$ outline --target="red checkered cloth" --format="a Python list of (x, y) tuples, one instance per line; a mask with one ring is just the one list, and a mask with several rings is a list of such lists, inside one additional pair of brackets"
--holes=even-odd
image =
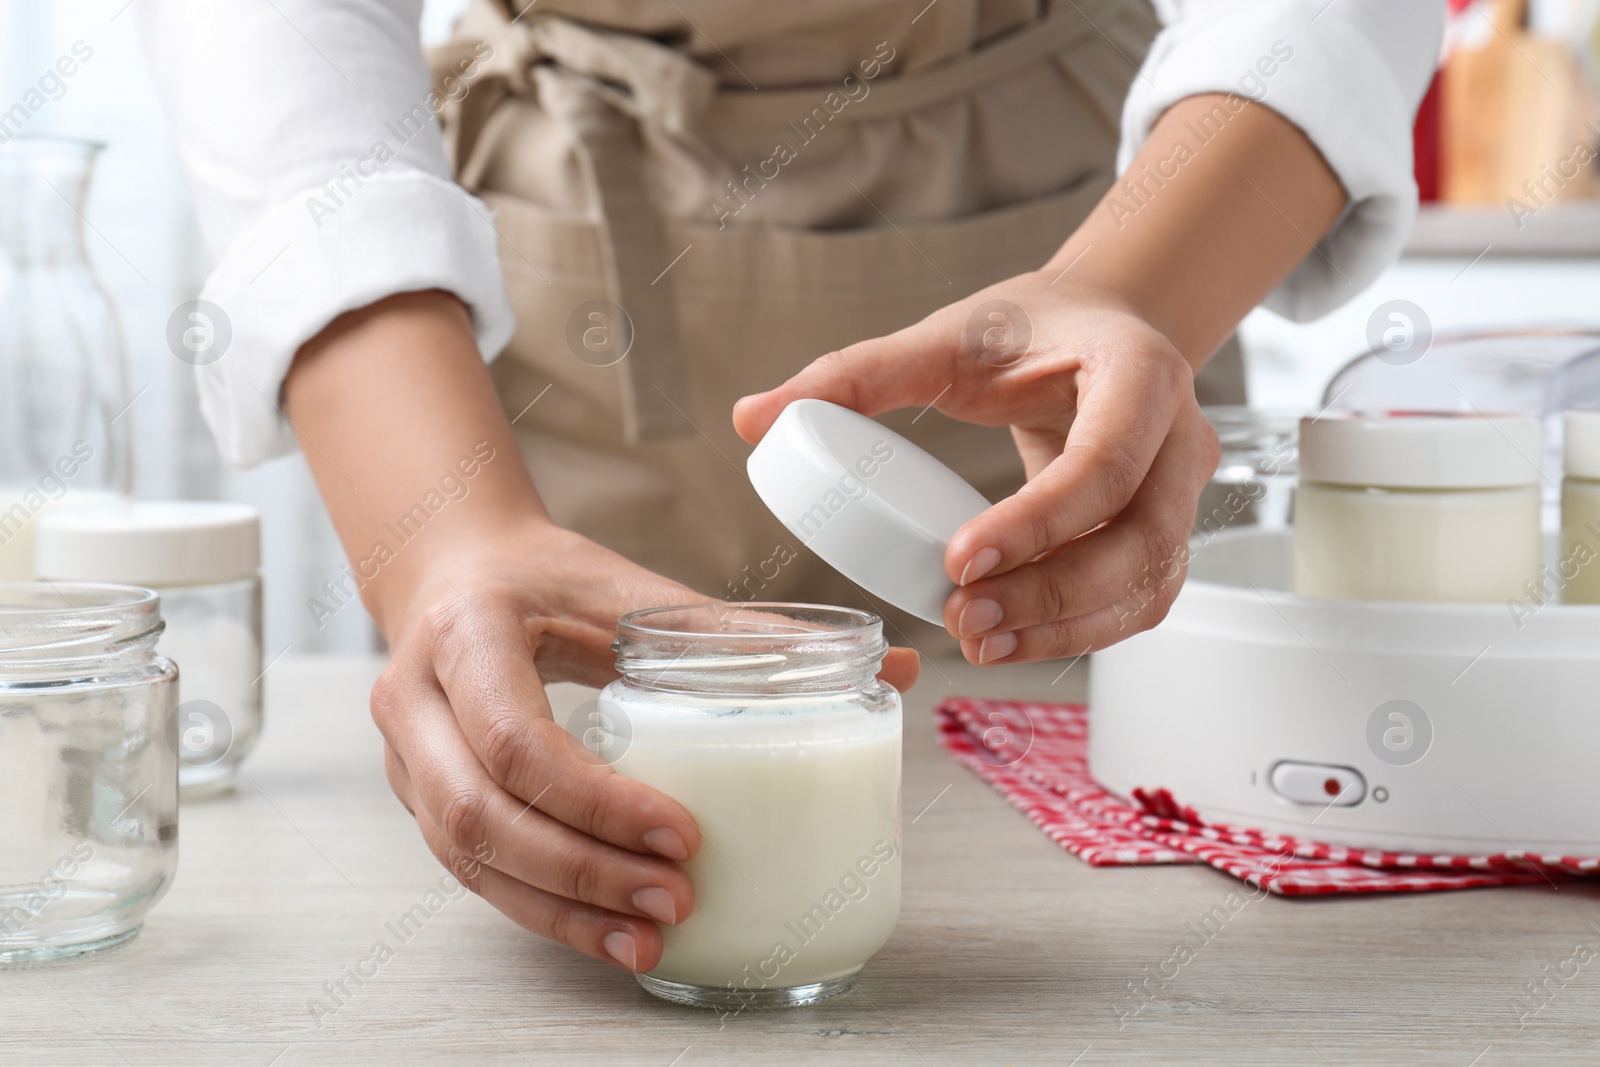
[(938, 708), (941, 739), (954, 758), (993, 786), (1053, 840), (1092, 866), (1207, 863), (1247, 882), (1281, 895), (1415, 891), (1563, 882), (1600, 872), (1600, 858), (1503, 854), (1488, 856), (1416, 855), (1338, 847), (1203, 820), (1164, 789), (1136, 790), (1133, 804), (1104, 790), (1090, 775), (1087, 762), (1088, 718), (1085, 705), (958, 699), (946, 699)]

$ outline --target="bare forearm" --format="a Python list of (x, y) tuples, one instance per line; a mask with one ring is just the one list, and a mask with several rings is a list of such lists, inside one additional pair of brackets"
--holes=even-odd
[(1311, 142), (1292, 123), (1265, 106), (1219, 95), (1202, 95), (1179, 101), (1161, 117), (1124, 175), (1045, 268), (1053, 277), (1064, 270), (1060, 281), (1112, 292), (1170, 339), (1193, 367), (1202, 365), (1235, 327), (1312, 249), (1337, 218), (1347, 200), (1343, 187)]
[(455, 297), (437, 291), (396, 295), (339, 318), (300, 350), (285, 384), (286, 410), (362, 588), (362, 599), (391, 640), (413, 593), (446, 562), (471, 550), (471, 545), (507, 535), (546, 517), (473, 339), (468, 313)]

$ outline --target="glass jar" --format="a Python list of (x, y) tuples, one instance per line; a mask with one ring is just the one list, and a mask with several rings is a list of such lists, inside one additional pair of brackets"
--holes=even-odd
[(620, 771), (673, 797), (696, 819), (705, 841), (686, 867), (695, 888), (695, 909), (683, 923), (663, 928), (664, 950), (659, 966), (637, 978), (647, 991), (677, 1003), (734, 1010), (809, 1004), (847, 991), (896, 926), (900, 899), (901, 704), (898, 692), (875, 678), (887, 649), (878, 617), (864, 612), (811, 605), (710, 603), (634, 612), (620, 619), (616, 648), (621, 676), (601, 693), (586, 743)]
[(1242, 405), (1207, 406), (1203, 411), (1217, 433), (1221, 450), (1218, 467), (1199, 498), (1192, 536), (1202, 546), (1224, 530), (1245, 525), (1284, 529), (1291, 523), (1297, 471), (1298, 412), (1257, 409)]
[(1443, 413), (1400, 413), (1380, 415), (1328, 414), (1303, 420), (1300, 433), (1301, 480), (1296, 502), (1294, 589), (1302, 595), (1371, 600), (1493, 603), (1523, 598), (1541, 576), (1541, 425), (1533, 417), (1458, 415)]
[(176, 667), (154, 651), (161, 627), (158, 595), (149, 590), (97, 584), (0, 583), (0, 966), (15, 966), (104, 952), (131, 940), (172, 881), (177, 859)]
[(1557, 573), (1564, 603), (1600, 604), (1600, 411), (1568, 411), (1564, 419), (1564, 474), (1561, 505), (1561, 542)]
[(259, 512), (246, 504), (186, 501), (141, 501), (55, 510), (38, 520), (35, 568), (41, 579), (124, 583), (149, 587), (160, 592), (165, 626), (157, 651), (175, 661), (179, 669), (180, 780), (185, 800), (222, 793), (235, 786), (240, 765), (258, 741), (262, 726), (262, 584), (258, 571), (260, 563)]
[(93, 163), (102, 145), (71, 139), (15, 137), (0, 144), (0, 582), (31, 579), (34, 520), (41, 511), (64, 504), (102, 502), (127, 493), (130, 467), (127, 375), (120, 328), (110, 299), (93, 271), (84, 248), (82, 225)]

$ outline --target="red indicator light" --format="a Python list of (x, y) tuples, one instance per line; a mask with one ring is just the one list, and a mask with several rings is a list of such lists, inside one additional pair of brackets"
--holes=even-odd
[(1341, 784), (1336, 778), (1330, 777), (1324, 781), (1324, 791), (1330, 796), (1338, 796), (1342, 790)]

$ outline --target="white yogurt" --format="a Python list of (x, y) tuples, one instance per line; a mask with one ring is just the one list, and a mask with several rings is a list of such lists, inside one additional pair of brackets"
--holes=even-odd
[(695, 911), (680, 925), (663, 927), (665, 954), (650, 976), (671, 982), (752, 992), (827, 982), (854, 974), (888, 940), (898, 918), (901, 876), (899, 839), (901, 712), (897, 693), (889, 709), (870, 710), (849, 694), (782, 698), (708, 699), (635, 690), (618, 681), (602, 692), (598, 719), (611, 733), (616, 769), (677, 799), (696, 820), (705, 838), (699, 854), (685, 865), (695, 888)]
[(1523, 598), (1525, 583), (1537, 579), (1541, 561), (1540, 492), (1536, 485), (1454, 492), (1351, 487), (1302, 482), (1296, 501), (1296, 591), (1302, 595), (1372, 600), (1494, 603)]
[(1538, 580), (1541, 564), (1540, 425), (1533, 417), (1407, 413), (1394, 415), (1326, 415), (1302, 420), (1300, 440), (1301, 482), (1295, 505), (1295, 591), (1302, 595), (1369, 600), (1499, 603), (1525, 596), (1527, 584)]
[(1562, 583), (1562, 600), (1568, 603), (1600, 604), (1600, 411), (1568, 411), (1565, 416), (1564, 465), (1561, 511), (1561, 546), (1558, 575)]

